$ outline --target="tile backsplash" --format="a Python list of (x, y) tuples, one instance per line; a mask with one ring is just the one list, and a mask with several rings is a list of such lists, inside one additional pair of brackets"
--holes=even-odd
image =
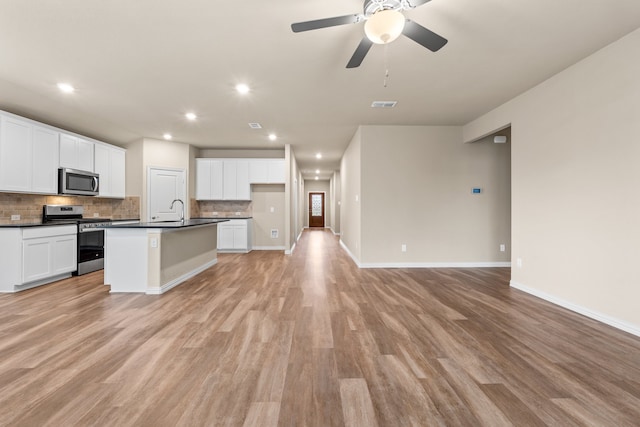
[[(84, 216), (118, 219), (131, 219), (140, 217), (140, 198), (136, 196), (129, 196), (124, 199), (113, 199), (92, 197), (44, 195), (23, 194), (11, 193), (0, 193), (0, 224), (17, 223), (25, 223), (42, 220), (42, 205), (49, 204), (84, 205)], [(20, 221), (11, 220), (11, 215), (20, 215)]]
[(238, 211), (241, 216), (252, 216), (252, 201), (198, 201), (191, 198), (190, 205), (191, 218), (219, 216), (225, 217), (227, 216), (231, 217), (235, 216)]

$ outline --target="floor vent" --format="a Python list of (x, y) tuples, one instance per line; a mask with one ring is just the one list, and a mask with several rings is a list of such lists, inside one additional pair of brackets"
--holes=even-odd
[(396, 106), (397, 102), (398, 101), (374, 101), (371, 105), (372, 108), (392, 108)]

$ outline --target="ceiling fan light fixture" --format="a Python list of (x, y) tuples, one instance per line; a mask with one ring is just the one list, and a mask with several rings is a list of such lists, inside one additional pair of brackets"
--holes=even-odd
[(391, 42), (398, 38), (402, 33), (405, 23), (405, 19), (402, 13), (396, 10), (386, 9), (377, 12), (366, 21), (364, 27), (365, 33), (368, 39), (374, 43), (379, 44), (386, 44)]

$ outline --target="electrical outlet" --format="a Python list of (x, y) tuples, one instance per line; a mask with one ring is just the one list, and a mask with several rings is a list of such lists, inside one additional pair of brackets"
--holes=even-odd
[(158, 246), (158, 239), (156, 238), (151, 238), (150, 240), (150, 244), (151, 248), (157, 248)]
[(270, 212), (273, 213), (275, 212), (275, 208), (274, 207), (270, 207)]
[(406, 244), (402, 244), (401, 246), (401, 250), (402, 252), (406, 252), (407, 251), (407, 247)]
[(237, 216), (240, 216), (241, 214), (241, 212), (235, 212), (236, 217)]
[(271, 238), (274, 239), (278, 238), (278, 229), (271, 229)]
[(505, 252), (506, 248), (505, 244), (500, 244), (500, 247), (499, 248), (501, 252)]
[(13, 214), (15, 215), (11, 215), (11, 220), (13, 221), (17, 221), (21, 219), (21, 215), (17, 214)]
[(219, 213), (217, 212), (212, 212), (211, 215), (214, 216), (218, 216)]
[(520, 268), (522, 267), (522, 260), (521, 258), (517, 258), (516, 263), (517, 267)]
[(100, 216), (100, 214), (99, 213), (95, 213), (94, 212), (93, 217), (97, 217), (96, 218)]

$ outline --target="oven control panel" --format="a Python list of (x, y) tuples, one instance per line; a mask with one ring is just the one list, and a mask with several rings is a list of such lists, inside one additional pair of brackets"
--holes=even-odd
[(111, 222), (107, 221), (103, 221), (99, 222), (80, 223), (78, 227), (80, 233), (81, 232), (90, 231), (94, 231), (95, 229), (110, 225), (111, 225)]

